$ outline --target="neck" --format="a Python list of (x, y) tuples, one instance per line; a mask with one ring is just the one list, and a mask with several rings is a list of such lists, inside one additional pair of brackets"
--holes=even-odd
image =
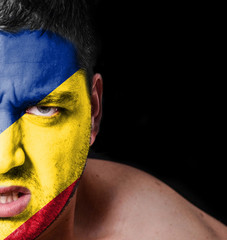
[(60, 240), (64, 239), (71, 240), (75, 240), (76, 236), (75, 235), (75, 216), (76, 198), (76, 194), (77, 196), (76, 192), (73, 197), (70, 200), (68, 204), (63, 211), (53, 223), (36, 239), (39, 240), (47, 240), (51, 239)]

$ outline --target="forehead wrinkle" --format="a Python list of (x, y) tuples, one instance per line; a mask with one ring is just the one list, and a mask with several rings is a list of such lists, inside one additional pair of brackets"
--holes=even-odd
[(72, 43), (63, 38), (59, 35), (49, 32), (42, 34), (41, 35), (41, 31), (30, 31), (26, 30), (15, 34), (4, 33), (0, 31), (0, 57), (1, 55), (0, 62), (3, 63), (16, 63), (25, 61), (31, 63), (39, 61), (48, 63), (51, 57), (51, 60), (55, 59), (55, 61), (64, 62), (67, 57), (74, 59), (74, 63), (78, 64), (77, 59), (76, 49)]

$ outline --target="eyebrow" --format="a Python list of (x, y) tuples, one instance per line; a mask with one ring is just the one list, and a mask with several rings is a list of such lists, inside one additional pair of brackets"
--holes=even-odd
[(74, 102), (72, 101), (76, 102), (78, 98), (78, 94), (73, 93), (69, 91), (65, 92), (61, 92), (53, 93), (47, 96), (37, 104), (40, 104), (38, 105), (42, 104), (59, 103), (57, 104), (69, 102)]

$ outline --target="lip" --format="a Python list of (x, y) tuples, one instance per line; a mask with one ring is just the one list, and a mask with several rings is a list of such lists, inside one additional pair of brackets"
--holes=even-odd
[(17, 192), (19, 196), (17, 200), (9, 203), (0, 203), (0, 218), (13, 217), (21, 213), (25, 210), (27, 206), (30, 201), (31, 197), (31, 193), (30, 193), (29, 189), (26, 188), (21, 186), (12, 186), (8, 187), (0, 187), (0, 194), (5, 194), (13, 192)]

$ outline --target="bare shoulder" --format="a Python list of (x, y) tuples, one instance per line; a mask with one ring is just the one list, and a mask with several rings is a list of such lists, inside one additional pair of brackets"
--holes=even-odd
[[(89, 159), (81, 184), (79, 191), (80, 204), (81, 214), (90, 216), (90, 229), (100, 233), (100, 239), (116, 239), (120, 240), (127, 239), (138, 239), (145, 240), (149, 239), (164, 240), (193, 239), (204, 240), (226, 239), (227, 231), (226, 227), (191, 204), (162, 182), (150, 175), (142, 171), (122, 164), (100, 160)], [(89, 224), (84, 216), (84, 222), (88, 226)], [(86, 203), (85, 199), (90, 199)]]

